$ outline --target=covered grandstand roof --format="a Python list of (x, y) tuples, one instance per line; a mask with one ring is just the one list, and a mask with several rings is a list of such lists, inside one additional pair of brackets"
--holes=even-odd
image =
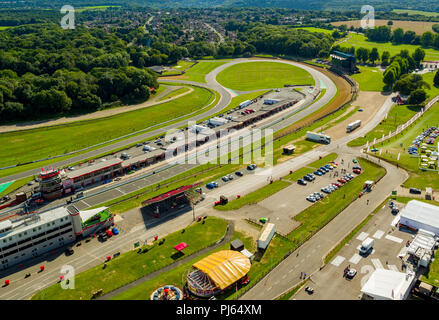
[(195, 184), (193, 185), (189, 185), (180, 187), (163, 194), (160, 195), (156, 197), (143, 201), (142, 204), (143, 205), (159, 202), (169, 198), (173, 196), (181, 194), (199, 184)]
[(251, 267), (250, 259), (238, 251), (227, 250), (223, 250), (214, 253), (207, 257), (197, 262), (193, 266), (208, 275), (218, 288), (222, 289), (226, 288), (240, 279), (248, 273)]
[(73, 171), (67, 173), (67, 177), (71, 179), (79, 177), (88, 174), (117, 165), (123, 162), (119, 158), (114, 158), (103, 162), (99, 162), (95, 164), (89, 166), (85, 166)]

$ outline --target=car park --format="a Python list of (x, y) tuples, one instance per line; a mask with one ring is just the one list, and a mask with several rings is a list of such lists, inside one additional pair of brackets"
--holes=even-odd
[(297, 181), (299, 185), (307, 185), (307, 182), (305, 181), (306, 180), (300, 179)]

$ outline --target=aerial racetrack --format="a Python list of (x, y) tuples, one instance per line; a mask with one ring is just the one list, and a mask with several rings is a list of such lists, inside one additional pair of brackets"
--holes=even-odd
[(233, 90), (246, 91), (269, 88), (283, 87), (285, 84), (304, 85), (314, 85), (314, 78), (305, 70), (296, 66), (284, 63), (264, 61), (259, 61), (251, 62), (249, 61), (232, 65), (219, 73), (216, 78), (219, 83), (225, 87)]
[(123, 113), (105, 118), (69, 123), (62, 125), (45, 127), (29, 130), (9, 132), (0, 134), (0, 141), (3, 146), (0, 159), (0, 167), (3, 167), (16, 164), (62, 154), (90, 146), (156, 125), (196, 112), (209, 104), (215, 97), (209, 90), (199, 87), (192, 87), (193, 91), (179, 98), (137, 110)]

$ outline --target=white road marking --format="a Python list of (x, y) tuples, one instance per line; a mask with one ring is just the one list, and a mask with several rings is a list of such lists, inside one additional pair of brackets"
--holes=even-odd
[(361, 256), (357, 253), (355, 253), (351, 258), (349, 261), (349, 262), (355, 264), (359, 264), (357, 263), (361, 260)]
[(355, 239), (362, 241), (366, 239), (369, 234), (364, 232), (360, 232), (362, 233), (356, 237), (358, 238)]
[(338, 267), (345, 259), (345, 258), (341, 256), (337, 256), (331, 263), (333, 265)]
[(272, 286), (271, 286), (266, 290), (269, 291), (272, 289)]
[(381, 230), (377, 230), (373, 236), (373, 237), (377, 239), (381, 239), (382, 237), (385, 233), (385, 232)]
[(123, 191), (118, 188), (114, 189), (116, 190), (123, 194), (124, 195), (127, 193)]
[(371, 259), (372, 264), (373, 264), (376, 269), (384, 269), (383, 265), (382, 264), (379, 259)]
[(385, 238), (392, 241), (399, 243), (402, 243), (403, 241), (403, 239), (389, 235), (386, 235)]
[(396, 267), (398, 266), (392, 265), (388, 265), (388, 268), (391, 270), (399, 272), (398, 268)]
[(284, 279), (286, 278), (286, 274), (283, 274), (285, 275), (281, 278)]

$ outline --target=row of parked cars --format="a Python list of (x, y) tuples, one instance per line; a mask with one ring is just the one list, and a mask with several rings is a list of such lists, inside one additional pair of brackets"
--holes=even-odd
[(337, 168), (337, 163), (333, 162), (330, 162), (330, 163), (323, 166), (318, 169), (312, 173), (306, 174), (303, 178), (298, 180), (298, 184), (303, 185), (307, 185), (307, 181), (310, 182), (311, 182), (316, 179), (314, 175), (321, 176), (334, 169), (335, 168)]
[[(213, 189), (219, 187), (219, 185), (217, 182), (213, 181), (211, 182), (206, 184), (206, 188), (209, 189)], [(224, 176), (221, 178), (222, 181), (227, 182), (234, 179), (234, 175), (233, 174), (229, 174)], [(257, 167), (257, 165), (255, 164), (251, 164), (247, 166), (247, 170), (252, 171), (256, 169)], [(236, 171), (235, 174), (237, 177), (241, 177), (245, 174), (241, 171)]]
[(418, 154), (418, 149), (424, 139), (428, 137), (426, 141), (427, 144), (434, 144), (435, 140), (439, 135), (439, 129), (435, 127), (431, 127), (425, 130), (412, 141), (412, 144), (408, 149), (409, 154), (416, 155)]

